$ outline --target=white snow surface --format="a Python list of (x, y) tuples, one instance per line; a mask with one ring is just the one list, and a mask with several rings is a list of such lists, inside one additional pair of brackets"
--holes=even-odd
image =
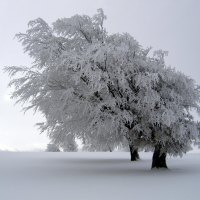
[(66, 153), (51, 153), (47, 152), (41, 153), (28, 153), (0, 152), (0, 200), (80, 200), (120, 200), (124, 199), (143, 200), (194, 200), (198, 199), (199, 193), (200, 169), (200, 152), (189, 153), (182, 158), (167, 158), (169, 170), (150, 170), (152, 153), (140, 153), (141, 159), (137, 162), (129, 162), (129, 152), (118, 152), (90, 153), (86, 152)]

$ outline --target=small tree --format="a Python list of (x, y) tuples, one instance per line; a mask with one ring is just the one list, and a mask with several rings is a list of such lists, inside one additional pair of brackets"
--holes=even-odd
[(59, 148), (54, 144), (51, 143), (47, 145), (47, 147), (46, 151), (49, 152), (60, 152)]
[(154, 152), (152, 164), (152, 168), (167, 168), (166, 159), (166, 155), (169, 154), (174, 156), (181, 155), (191, 149), (191, 144), (198, 140), (198, 130), (195, 122), (190, 112), (193, 108), (199, 113), (199, 108), (200, 94), (199, 87), (195, 84), (194, 80), (186, 76), (182, 72), (177, 72), (173, 69), (165, 66), (164, 59), (165, 52), (161, 51), (157, 51), (155, 55), (154, 59), (150, 61), (155, 66), (154, 69), (158, 76), (157, 82), (153, 87), (155, 92), (158, 96), (157, 100), (151, 109), (146, 109), (145, 113), (142, 114), (141, 120), (141, 124), (143, 124), (143, 127), (133, 127), (138, 129), (139, 135), (134, 135), (135, 139), (135, 143), (139, 144), (140, 147), (143, 146), (148, 149), (154, 148)]
[[(161, 114), (159, 125), (157, 127), (154, 131), (152, 138), (156, 141), (152, 167), (167, 167), (163, 160), (167, 153), (176, 156), (181, 155), (191, 149), (191, 144), (198, 139), (198, 132), (196, 124), (191, 114), (190, 115), (190, 110), (196, 110), (199, 114), (199, 105), (200, 93), (198, 88), (192, 79), (187, 77), (183, 74), (172, 69), (168, 68), (161, 74), (159, 82), (159, 92), (161, 97), (161, 101), (157, 109), (158, 116)], [(158, 137), (155, 131), (159, 131), (163, 138)], [(163, 112), (160, 111), (163, 110)]]

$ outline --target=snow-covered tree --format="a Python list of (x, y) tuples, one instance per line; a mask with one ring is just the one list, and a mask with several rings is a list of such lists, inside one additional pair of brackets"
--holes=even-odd
[(49, 152), (60, 152), (60, 150), (55, 144), (51, 143), (47, 145), (47, 147), (46, 151)]
[[(152, 134), (151, 136), (152, 140), (155, 144), (154, 160), (151, 167), (161, 167), (165, 165), (162, 159), (167, 153), (174, 156), (181, 155), (191, 149), (191, 145), (194, 141), (198, 140), (198, 132), (196, 124), (191, 114), (191, 110), (196, 110), (199, 114), (199, 106), (200, 92), (194, 81), (190, 78), (179, 72), (177, 72), (173, 69), (169, 68), (165, 68), (160, 74), (160, 79), (158, 83), (157, 89), (160, 95), (160, 101), (155, 111), (150, 114), (157, 118), (156, 119), (156, 125), (152, 130)], [(157, 159), (156, 156), (160, 156), (161, 160)], [(151, 117), (153, 120), (153, 116)]]
[[(75, 16), (71, 18), (59, 20), (54, 23), (54, 29), (51, 28), (41, 19), (34, 20), (29, 23), (30, 28), (28, 29), (26, 34), (18, 34), (17, 36), (24, 46), (25, 51), (35, 60), (34, 64), (31, 68), (21, 67), (9, 67), (7, 69), (12, 77), (17, 72), (22, 72), (24, 77), (10, 82), (17, 87), (12, 97), (19, 97), (18, 102), (29, 102), (30, 106), (24, 109), (33, 108), (42, 112), (47, 120), (44, 124), (40, 123), (41, 131), (47, 130), (50, 138), (60, 142), (61, 147), (63, 141), (62, 134), (74, 133), (75, 136), (80, 138), (88, 143), (90, 135), (97, 131), (98, 135), (103, 134), (98, 138), (103, 138), (107, 141), (110, 141), (116, 145), (117, 141), (121, 141), (122, 136), (117, 133), (116, 138), (113, 136), (108, 140), (108, 133), (112, 134), (106, 126), (108, 125), (113, 132), (117, 132), (120, 127), (117, 127), (118, 123), (118, 117), (112, 116), (105, 112), (106, 108), (106, 104), (114, 106), (113, 98), (115, 94), (113, 81), (118, 82), (112, 71), (116, 70), (116, 75), (121, 75), (120, 64), (118, 70), (113, 66), (109, 67), (109, 71), (103, 68), (107, 66), (101, 66), (102, 64), (106, 65), (106, 53), (112, 54), (112, 50), (118, 45), (119, 51), (117, 48), (115, 52), (119, 54), (124, 51), (120, 48), (124, 44), (116, 37), (109, 37), (106, 45), (106, 33), (103, 27), (103, 21), (105, 17), (102, 10), (99, 10), (97, 15), (92, 18), (85, 16)], [(135, 48), (136, 44), (135, 40), (128, 40), (128, 34), (122, 37)], [(113, 126), (109, 124), (105, 125), (105, 119), (113, 122)], [(105, 99), (102, 104), (100, 94), (105, 95)], [(116, 44), (110, 49), (108, 45), (114, 43), (116, 38)], [(118, 63), (115, 54), (115, 58), (109, 61)], [(112, 94), (112, 99), (109, 95)]]
[[(157, 69), (155, 68), (158, 75), (158, 79), (154, 89), (159, 97), (153, 109), (150, 110), (148, 109), (141, 119), (143, 126), (143, 128), (139, 127), (142, 131), (140, 131), (139, 138), (136, 138), (135, 142), (140, 146), (147, 146), (144, 148), (154, 148), (154, 154), (153, 158), (152, 167), (167, 167), (166, 162), (166, 155), (169, 154), (174, 156), (181, 155), (186, 152), (191, 148), (191, 144), (196, 140), (198, 140), (198, 132), (196, 124), (191, 114), (191, 110), (196, 110), (199, 114), (199, 107), (200, 93), (199, 88), (194, 81), (194, 80), (186, 76), (182, 73), (178, 72), (171, 68), (166, 66), (164, 62), (164, 52), (158, 51), (155, 56), (151, 63), (153, 62), (153, 65), (159, 67)], [(150, 131), (145, 131), (144, 130), (145, 125), (147, 129), (145, 129)], [(136, 137), (135, 133), (133, 136)]]
[(10, 84), (15, 87), (12, 97), (17, 99), (17, 103), (28, 103), (28, 107), (24, 105), (25, 110), (32, 108), (41, 112), (45, 117), (46, 121), (38, 124), (42, 131), (46, 131), (52, 142), (62, 148), (68, 150), (76, 149), (75, 138), (81, 139), (87, 150), (112, 150), (121, 144), (125, 137), (129, 144), (133, 161), (138, 158), (137, 149), (155, 150), (152, 167), (166, 167), (166, 154), (179, 155), (187, 151), (191, 143), (197, 139), (197, 129), (190, 113), (190, 109), (199, 109), (199, 90), (192, 79), (166, 66), (164, 59), (165, 52), (157, 50), (153, 56), (148, 56), (150, 48), (143, 49), (134, 38), (128, 34), (108, 34), (103, 25), (106, 18), (101, 8), (94, 17), (76, 15), (70, 18), (58, 19), (51, 27), (41, 18), (29, 22), (29, 28), (25, 34), (16, 34), (25, 51), (33, 58), (34, 62), (31, 67), (7, 67), (6, 70), (12, 78)]

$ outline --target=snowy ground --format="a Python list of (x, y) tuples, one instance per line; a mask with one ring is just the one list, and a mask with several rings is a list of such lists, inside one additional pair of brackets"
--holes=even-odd
[(121, 200), (125, 199), (132, 200), (197, 200), (199, 199), (200, 165), (200, 153), (190, 153), (182, 158), (168, 158), (168, 164), (169, 170), (150, 170), (151, 160), (151, 154), (142, 152), (140, 161), (132, 163), (129, 160), (129, 154), (125, 152), (101, 153), (86, 153), (82, 152), (74, 153), (22, 153), (0, 152), (0, 200), (90, 200)]

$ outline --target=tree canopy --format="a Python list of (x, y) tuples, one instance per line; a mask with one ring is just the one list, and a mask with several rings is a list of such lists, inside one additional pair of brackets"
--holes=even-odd
[(86, 149), (100, 150), (105, 149), (112, 150), (123, 143), (124, 137), (134, 149), (159, 150), (160, 154), (181, 155), (190, 149), (191, 145), (199, 139), (199, 130), (190, 110), (195, 109), (199, 114), (200, 91), (194, 80), (166, 65), (164, 59), (167, 52), (160, 50), (156, 51), (150, 56), (151, 48), (143, 48), (129, 33), (119, 34), (108, 34), (104, 26), (105, 15), (102, 9), (98, 9), (97, 14), (92, 17), (84, 15), (76, 15), (70, 18), (59, 19), (50, 26), (41, 18), (29, 22), (29, 27), (26, 33), (20, 33), (16, 35), (23, 46), (25, 51), (34, 61), (31, 67), (21, 67), (13, 66), (4, 68), (12, 79), (9, 85), (15, 87), (12, 97), (16, 99), (18, 103), (22, 103), (25, 110), (32, 109), (39, 111), (45, 116), (45, 121), (38, 124), (42, 132), (46, 131), (52, 142), (58, 146), (64, 148), (68, 151), (77, 149), (75, 138), (81, 139)]

